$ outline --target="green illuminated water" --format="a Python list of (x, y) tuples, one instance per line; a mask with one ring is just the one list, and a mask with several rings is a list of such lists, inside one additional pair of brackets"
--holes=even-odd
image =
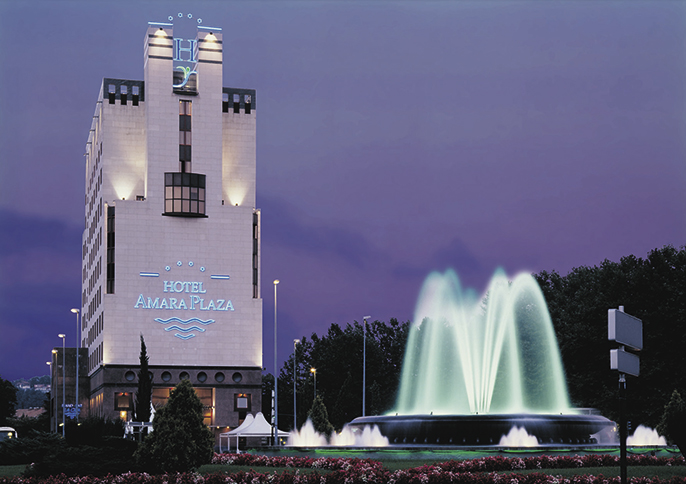
[(434, 272), (427, 277), (420, 293), (408, 339), (396, 408), (390, 413), (402, 415), (425, 414), (443, 414), (572, 413), (559, 351), (545, 300), (537, 283), (530, 274), (520, 274), (510, 283), (503, 271), (496, 271), (485, 294), (479, 298), (473, 290), (463, 290), (455, 271), (449, 270), (443, 274)]

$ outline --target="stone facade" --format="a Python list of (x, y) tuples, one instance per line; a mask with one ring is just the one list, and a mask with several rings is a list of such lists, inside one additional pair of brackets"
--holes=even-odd
[(255, 206), (256, 176), (256, 98), (254, 90), (222, 87), (223, 42), (221, 29), (193, 26), (193, 36), (174, 36), (177, 24), (150, 23), (144, 38), (144, 80), (103, 79), (86, 147), (85, 228), (83, 238), (81, 346), (87, 349), (85, 368), (89, 378), (88, 414), (131, 419), (133, 395), (137, 388), (141, 334), (145, 338), (154, 388), (154, 403), (163, 404), (171, 388), (185, 377), (190, 379), (206, 407), (206, 422), (218, 433), (237, 426), (247, 414), (261, 409), (262, 331), (262, 301), (260, 291), (260, 211)]

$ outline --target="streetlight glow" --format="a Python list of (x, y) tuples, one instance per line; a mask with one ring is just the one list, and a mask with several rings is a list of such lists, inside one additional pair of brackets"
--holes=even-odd
[(316, 386), (316, 368), (312, 367), (310, 370), (314, 377), (314, 399), (316, 399), (316, 393), (317, 395)]

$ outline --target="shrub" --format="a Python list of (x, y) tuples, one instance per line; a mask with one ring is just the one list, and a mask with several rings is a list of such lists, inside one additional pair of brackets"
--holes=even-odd
[(32, 431), (16, 439), (6, 440), (0, 443), (0, 465), (10, 465), (27, 464), (38, 461), (47, 456), (56, 453), (61, 448), (66, 445), (60, 435), (53, 433)]
[(84, 445), (99, 447), (102, 441), (107, 437), (114, 437), (123, 438), (124, 434), (124, 424), (122, 420), (99, 417), (88, 417), (78, 425), (73, 421), (68, 422), (65, 433), (68, 444), (73, 446)]
[(147, 471), (156, 473), (163, 472), (183, 472), (191, 470), (210, 462), (213, 455), (214, 437), (203, 421), (203, 406), (196, 394), (189, 380), (182, 380), (172, 391), (167, 404), (156, 412), (153, 422), (153, 432), (145, 438), (136, 453), (136, 461)]
[(35, 463), (24, 472), (25, 477), (37, 477), (56, 476), (62, 474), (69, 476), (96, 476), (101, 477), (110, 474), (115, 475), (137, 470), (133, 461), (133, 456), (138, 444), (134, 441), (112, 437), (106, 437), (101, 440), (99, 447), (85, 446), (62, 446), (55, 452), (46, 456)]

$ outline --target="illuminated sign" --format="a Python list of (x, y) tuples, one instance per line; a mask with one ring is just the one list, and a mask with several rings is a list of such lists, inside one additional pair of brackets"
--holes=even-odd
[[(229, 298), (217, 298), (207, 296), (206, 281), (192, 280), (170, 280), (162, 280), (160, 295), (147, 295), (140, 293), (134, 305), (134, 309), (155, 310), (198, 311), (204, 313), (222, 311), (235, 311), (232, 302)], [(172, 332), (175, 337), (185, 340), (191, 339), (198, 334), (205, 333), (207, 326), (214, 323), (215, 319), (205, 319), (195, 316), (185, 319), (175, 316), (166, 318), (158, 317), (153, 320), (163, 325), (166, 332)], [(212, 274), (209, 279), (224, 281), (230, 280), (230, 276), (223, 274)], [(153, 272), (140, 272), (138, 276), (149, 278), (159, 278), (161, 273)], [(168, 272), (172, 271), (172, 266), (168, 265), (164, 270)], [(205, 267), (199, 267), (200, 274), (206, 272)], [(175, 266), (183, 267), (183, 263), (179, 260)], [(191, 260), (187, 265), (191, 268), (195, 265)]]
[[(193, 35), (187, 24), (193, 18), (192, 14), (185, 15), (179, 12), (178, 17), (178, 27), (182, 29), (182, 37), (173, 37), (173, 89), (177, 92), (186, 92), (193, 93), (197, 92), (198, 39), (187, 39), (185, 35)], [(168, 20), (172, 21), (174, 17), (170, 16)], [(199, 25), (202, 21), (201, 19), (197, 19)], [(194, 28), (192, 30), (198, 30)]]

